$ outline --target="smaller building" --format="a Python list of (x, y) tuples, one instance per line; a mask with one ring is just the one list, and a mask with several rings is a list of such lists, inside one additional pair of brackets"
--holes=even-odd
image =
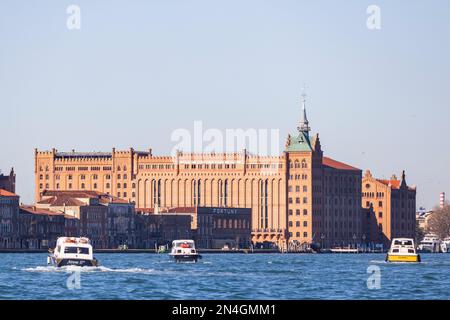
[(0, 249), (10, 249), (15, 247), (16, 241), (17, 221), (19, 210), (19, 196), (9, 191), (0, 188)]
[(94, 191), (55, 191), (49, 190), (42, 193), (42, 200), (36, 203), (36, 208), (44, 209), (64, 214), (64, 215), (71, 216), (79, 220), (78, 225), (78, 235), (89, 237), (94, 248), (104, 249), (109, 248), (108, 237), (108, 222), (107, 218), (108, 212), (108, 206), (101, 203), (102, 199), (102, 194)]
[(419, 228), (424, 232), (426, 232), (428, 229), (428, 222), (433, 213), (433, 211), (428, 211), (422, 208), (420, 208), (418, 212), (416, 214), (416, 220), (418, 224), (418, 228)]
[(408, 185), (406, 182), (406, 176), (404, 170), (400, 180), (394, 174), (389, 180), (383, 179), (377, 179), (373, 177), (370, 171), (366, 171), (362, 181), (362, 206), (365, 208), (372, 208), (373, 213), (369, 222), (370, 224), (369, 237), (373, 242), (382, 243), (387, 247), (393, 238), (405, 237), (406, 238), (415, 238), (416, 232), (416, 188)]
[(36, 208), (35, 206), (21, 206), (20, 208), (18, 222), (18, 239), (17, 248), (22, 249), (46, 249), (55, 247), (57, 238), (65, 235), (65, 217), (63, 213), (59, 213), (48, 210)]
[(235, 249), (249, 248), (251, 244), (251, 208), (231, 208), (209, 207), (197, 207), (196, 216), (197, 226), (195, 236), (198, 248), (217, 249), (221, 249), (226, 248), (230, 249), (237, 248)]
[(2, 173), (0, 173), (0, 189), (2, 189), (8, 191), (12, 193), (15, 193), (16, 176), (13, 168), (12, 167), (9, 175), (5, 175)]
[(138, 219), (136, 222), (136, 228), (137, 242), (140, 248), (154, 248), (160, 245), (170, 245), (173, 240), (182, 239), (192, 239), (193, 234), (191, 229), (193, 218), (193, 213), (184, 211), (180, 212), (166, 212), (169, 210), (163, 210), (164, 212), (154, 212), (154, 210), (144, 209), (136, 209)]

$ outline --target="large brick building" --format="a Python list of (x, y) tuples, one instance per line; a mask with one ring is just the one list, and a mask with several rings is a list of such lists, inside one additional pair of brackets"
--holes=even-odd
[(289, 243), (300, 243), (347, 244), (360, 242), (360, 234), (357, 221), (361, 210), (361, 170), (352, 167), (324, 156), (318, 134), (311, 136), (303, 95), (302, 104), (303, 115), (296, 134), (287, 138), (285, 151), (279, 156), (263, 156), (251, 155), (246, 152), (227, 154), (188, 154), (180, 152), (175, 156), (154, 156), (151, 150), (144, 152), (135, 150), (104, 152), (60, 152), (55, 149), (48, 151), (35, 151), (35, 199), (40, 202), (42, 193), (46, 190), (92, 190), (107, 193), (136, 203), (137, 208), (172, 207), (193, 207), (197, 206), (252, 208), (252, 241), (257, 242), (271, 241), (285, 247)]
[(395, 175), (388, 180), (374, 178), (370, 171), (366, 171), (362, 181), (362, 204), (364, 208), (369, 208), (373, 209), (366, 221), (366, 231), (371, 241), (381, 243), (388, 245), (393, 238), (400, 237), (415, 238), (416, 230), (416, 188), (407, 185), (404, 170), (400, 181)]

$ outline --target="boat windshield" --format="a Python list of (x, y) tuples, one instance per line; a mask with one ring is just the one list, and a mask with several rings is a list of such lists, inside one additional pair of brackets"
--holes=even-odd
[(89, 248), (85, 247), (65, 247), (64, 249), (64, 253), (71, 254), (89, 254)]
[(184, 242), (180, 243), (176, 243), (176, 247), (187, 248), (192, 248), (193, 246), (193, 244), (188, 242)]
[(413, 245), (411, 240), (396, 240), (394, 243), (394, 245), (408, 246), (412, 246)]

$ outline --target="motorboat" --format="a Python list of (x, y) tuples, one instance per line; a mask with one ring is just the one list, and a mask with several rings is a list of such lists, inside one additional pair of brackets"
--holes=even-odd
[(421, 257), (417, 253), (415, 248), (414, 239), (410, 238), (394, 238), (391, 243), (391, 247), (386, 256), (386, 262), (421, 262)]
[(55, 249), (50, 249), (49, 252), (50, 253), (47, 259), (47, 263), (58, 267), (69, 266), (82, 266), (80, 267), (89, 266), (98, 266), (98, 262), (93, 256), (93, 248), (91, 244), (89, 239), (85, 237), (58, 237)]
[(426, 234), (424, 238), (419, 244), (418, 248), (418, 252), (423, 253), (439, 253), (441, 250), (441, 241), (437, 235), (433, 234)]
[(197, 262), (198, 259), (201, 259), (201, 255), (199, 255), (195, 247), (195, 242), (192, 240), (174, 240), (172, 243), (172, 247), (171, 251), (169, 255), (173, 257), (176, 262), (188, 261), (193, 262)]

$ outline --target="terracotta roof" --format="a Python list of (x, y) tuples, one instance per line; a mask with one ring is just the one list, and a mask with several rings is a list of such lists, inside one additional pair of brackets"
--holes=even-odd
[(60, 195), (58, 196), (54, 196), (50, 198), (39, 201), (38, 204), (48, 204), (53, 207), (62, 206), (83, 206), (87, 205), (87, 204), (79, 200), (78, 200), (74, 197), (67, 195)]
[(2, 189), (0, 189), (0, 196), (11, 197), (16, 197), (19, 196), (15, 194), (6, 190)]
[(105, 194), (104, 194), (100, 196), (99, 201), (100, 203), (105, 204), (111, 203), (118, 204), (130, 204), (130, 202), (124, 199), (120, 198)]
[(387, 186), (390, 184), (392, 188), (397, 189), (399, 189), (401, 184), (401, 181), (399, 180), (388, 180), (378, 179), (376, 180)]
[(327, 157), (323, 157), (322, 164), (323, 162), (323, 165), (333, 168), (342, 170), (361, 171), (361, 170), (355, 167), (353, 167), (349, 165), (335, 160)]
[(45, 215), (60, 216), (64, 216), (64, 214), (63, 213), (55, 212), (43, 209), (37, 208), (34, 206), (20, 206), (20, 211), (23, 213), (35, 214), (40, 215)]

